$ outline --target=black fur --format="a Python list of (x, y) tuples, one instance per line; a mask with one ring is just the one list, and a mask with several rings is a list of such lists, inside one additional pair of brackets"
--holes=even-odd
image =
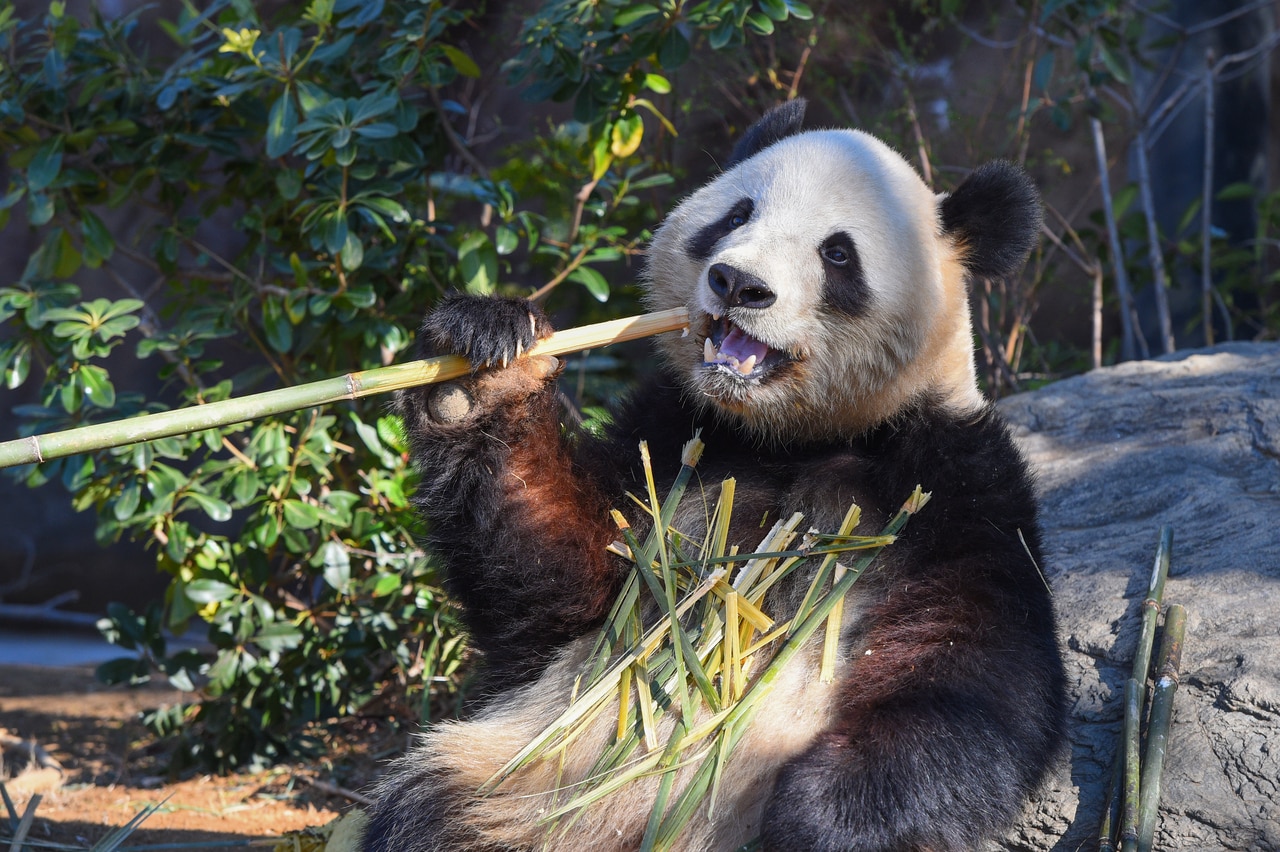
[(782, 139), (800, 132), (807, 104), (804, 98), (796, 98), (772, 108), (749, 128), (735, 145), (725, 167), (727, 169), (744, 161)]
[(695, 259), (704, 260), (710, 257), (717, 243), (731, 232), (745, 225), (750, 219), (754, 211), (754, 200), (744, 197), (734, 204), (724, 216), (696, 232), (688, 241), (685, 247), (686, 252)]
[(942, 230), (965, 248), (964, 263), (969, 272), (978, 278), (1004, 278), (1016, 272), (1038, 241), (1043, 212), (1038, 191), (1028, 175), (1018, 165), (1005, 161), (995, 161), (976, 168), (940, 205)]
[[(820, 250), (823, 259), (824, 279), (824, 300), (834, 309), (849, 316), (861, 316), (869, 310), (873, 294), (867, 284), (858, 251), (852, 237), (845, 232), (841, 231), (829, 236), (824, 242)], [(836, 250), (842, 252), (843, 262), (837, 262)]]
[(540, 309), (523, 300), (504, 298), (488, 298), (452, 293), (447, 296), (440, 309), (429, 313), (425, 318), (418, 337), (419, 356), (423, 358), (454, 353), (466, 355), (475, 369), (509, 362), (551, 332), (550, 323)]

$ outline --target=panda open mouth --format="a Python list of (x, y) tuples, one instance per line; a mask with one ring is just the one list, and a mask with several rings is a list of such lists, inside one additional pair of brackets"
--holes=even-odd
[(773, 349), (763, 342), (751, 336), (725, 317), (713, 322), (704, 342), (704, 367), (716, 369), (742, 379), (752, 378), (759, 379), (777, 367), (792, 360), (785, 352)]

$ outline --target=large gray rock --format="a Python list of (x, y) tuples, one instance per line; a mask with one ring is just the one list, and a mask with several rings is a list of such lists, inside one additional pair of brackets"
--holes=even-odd
[(1280, 344), (1231, 344), (1098, 370), (1001, 403), (1040, 477), (1048, 574), (1060, 617), (1072, 693), (1070, 753), (1008, 841), (993, 850), (1096, 850), (1096, 832), (1119, 726), (1123, 685), (1130, 672), (1139, 623), (1139, 610), (1163, 525), (1171, 525), (1174, 539), (1165, 603), (1182, 603), (1188, 610), (1188, 631), (1164, 781), (1156, 849), (1280, 851)]

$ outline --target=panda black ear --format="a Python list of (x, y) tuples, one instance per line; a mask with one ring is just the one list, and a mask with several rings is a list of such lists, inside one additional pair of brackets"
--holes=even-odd
[(977, 168), (949, 195), (941, 200), (940, 215), (943, 232), (953, 238), (963, 251), (963, 263), (973, 276), (985, 278), (1004, 278), (1019, 269), (1038, 240), (1043, 214), (1039, 191), (1026, 172), (1015, 164), (1005, 161), (995, 161)]
[(800, 131), (807, 103), (804, 98), (795, 98), (771, 109), (752, 125), (747, 130), (735, 145), (725, 168), (729, 168), (748, 159), (773, 144)]

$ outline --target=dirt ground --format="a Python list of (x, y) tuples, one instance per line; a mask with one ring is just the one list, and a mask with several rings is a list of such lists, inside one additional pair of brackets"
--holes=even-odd
[[(127, 839), (121, 849), (152, 847), (214, 850), (274, 847), (270, 839), (309, 827), (323, 825), (356, 806), (360, 791), (368, 788), (386, 760), (403, 750), (403, 738), (377, 729), (335, 736), (327, 758), (312, 766), (281, 766), (258, 774), (223, 777), (201, 775), (178, 781), (166, 777), (166, 758), (137, 720), (140, 710), (175, 702), (179, 694), (169, 689), (109, 687), (95, 681), (91, 668), (48, 668), (0, 665), (0, 740), (4, 756), (0, 779), (19, 816), (25, 812), (34, 795), (40, 795), (28, 840), (88, 847), (150, 805), (160, 807)], [(62, 768), (42, 767), (32, 759), (32, 743), (45, 751)], [(0, 824), (0, 837), (11, 837), (13, 827)], [(0, 803), (0, 821), (8, 821), (4, 806)]]

